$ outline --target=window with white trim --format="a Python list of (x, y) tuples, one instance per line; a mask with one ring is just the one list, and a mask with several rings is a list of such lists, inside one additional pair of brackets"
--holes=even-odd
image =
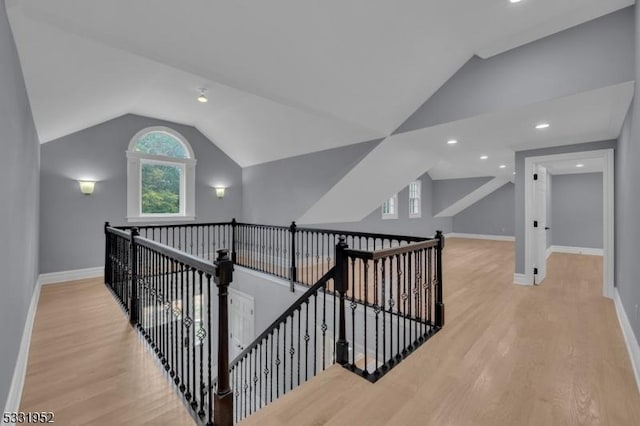
[(132, 138), (127, 153), (127, 217), (130, 222), (153, 222), (173, 220), (195, 220), (195, 166), (196, 162), (192, 148), (184, 137), (174, 130), (164, 127), (151, 127), (141, 131)]
[(397, 219), (398, 216), (397, 211), (397, 194), (395, 194), (385, 201), (382, 206), (382, 219)]
[(409, 183), (409, 218), (421, 218), (421, 182), (420, 180)]

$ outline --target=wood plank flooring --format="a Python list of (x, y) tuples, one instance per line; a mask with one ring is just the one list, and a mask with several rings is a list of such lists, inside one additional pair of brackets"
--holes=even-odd
[(445, 251), (445, 279), (446, 325), (444, 329), (378, 382), (373, 385), (339, 367), (334, 367), (246, 420), (243, 425), (586, 425), (640, 425), (640, 397), (634, 379), (613, 303), (601, 297), (602, 258), (554, 253), (549, 260), (548, 276), (543, 285), (534, 288), (512, 285), (514, 258), (513, 243), (475, 240), (449, 239)]
[(140, 337), (130, 326), (125, 315), (99, 278), (68, 283), (43, 286), (36, 315), (21, 406), (22, 411), (46, 411), (55, 413), (55, 425), (194, 425), (193, 421), (156, 360), (155, 355), (149, 352)]
[[(374, 385), (336, 366), (244, 421), (248, 425), (563, 425), (640, 425), (640, 400), (612, 301), (601, 298), (601, 257), (554, 254), (550, 259), (546, 283), (536, 288), (513, 286), (513, 243), (475, 240), (449, 239), (445, 251), (445, 295), (447, 323), (444, 329)], [(55, 411), (57, 425), (189, 425), (194, 423), (156, 361), (130, 326), (114, 299), (98, 279), (43, 287), (36, 318), (21, 409), (25, 411)]]

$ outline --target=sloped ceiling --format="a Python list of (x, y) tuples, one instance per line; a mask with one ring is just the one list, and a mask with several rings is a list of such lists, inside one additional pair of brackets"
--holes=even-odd
[[(37, 129), (43, 143), (128, 112), (194, 125), (243, 166), (388, 136), (473, 55), (492, 55), (632, 4), (633, 0), (526, 0), (513, 5), (506, 0), (396, 0), (328, 0), (324, 1), (274, 0), (267, 2), (235, 1), (113, 0), (57, 0), (51, 3), (38, 0), (6, 1), (26, 80)], [(200, 87), (208, 88), (209, 104), (198, 104), (195, 100)]]

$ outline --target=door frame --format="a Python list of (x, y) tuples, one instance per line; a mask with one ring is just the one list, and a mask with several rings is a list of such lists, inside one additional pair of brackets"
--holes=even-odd
[(552, 161), (565, 160), (578, 160), (600, 158), (604, 159), (603, 175), (603, 297), (614, 298), (614, 271), (615, 259), (614, 246), (615, 242), (614, 225), (615, 218), (614, 213), (614, 149), (604, 149), (602, 150), (587, 151), (531, 157), (526, 157), (524, 170), (525, 176), (525, 226), (524, 241), (525, 269), (526, 285), (533, 285), (534, 243), (533, 219), (534, 215), (534, 191), (533, 178), (537, 165)]

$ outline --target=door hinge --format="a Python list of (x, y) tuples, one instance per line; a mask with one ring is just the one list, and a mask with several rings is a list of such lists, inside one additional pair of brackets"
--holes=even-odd
[(533, 180), (536, 181), (538, 180), (538, 175), (536, 172), (533, 176)]
[(534, 221), (533, 224), (534, 228), (537, 228), (538, 226), (538, 221)]
[(536, 275), (538, 274), (538, 268), (534, 268), (534, 273), (533, 271), (534, 275)]

